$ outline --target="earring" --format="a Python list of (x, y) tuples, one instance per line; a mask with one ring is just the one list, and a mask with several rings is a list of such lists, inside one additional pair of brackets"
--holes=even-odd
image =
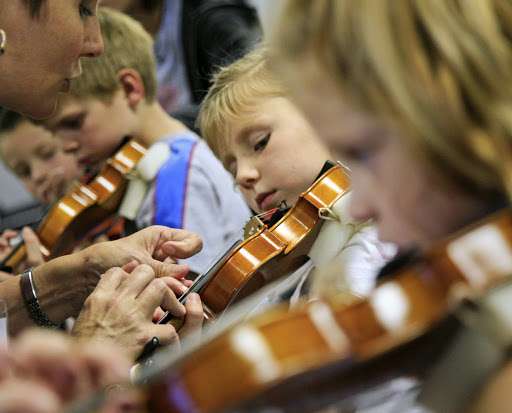
[(6, 44), (7, 40), (7, 36), (4, 30), (0, 29), (0, 56), (4, 54), (5, 52)]

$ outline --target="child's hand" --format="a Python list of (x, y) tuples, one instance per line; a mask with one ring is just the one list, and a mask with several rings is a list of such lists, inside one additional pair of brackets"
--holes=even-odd
[(23, 262), (19, 267), (18, 270), (22, 271), (30, 267), (35, 267), (45, 262), (43, 255), (41, 251), (41, 244), (39, 239), (35, 232), (29, 227), (24, 227), (22, 231), (22, 235), (25, 245), (27, 253), (26, 258)]
[(17, 237), (18, 235), (18, 231), (15, 231), (10, 229), (6, 229), (0, 236), (0, 260), (4, 259), (12, 252), (13, 248), (10, 244), (10, 240)]
[[(18, 265), (13, 270), (15, 274), (23, 271), (29, 267), (36, 267), (44, 262), (44, 258), (41, 251), (41, 244), (38, 237), (30, 227), (24, 227), (21, 233), (26, 249), (26, 258)], [(11, 244), (11, 240), (19, 235), (19, 232), (7, 229), (0, 236), (0, 260), (4, 260), (13, 250), (14, 248)]]

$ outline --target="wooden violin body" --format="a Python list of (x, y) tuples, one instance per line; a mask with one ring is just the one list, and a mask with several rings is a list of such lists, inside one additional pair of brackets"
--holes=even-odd
[[(56, 257), (71, 252), (77, 241), (84, 237), (92, 228), (114, 213), (117, 209), (125, 192), (128, 176), (133, 170), (146, 151), (144, 147), (132, 139), (126, 144), (111, 158), (107, 161), (98, 175), (88, 185), (78, 184), (64, 196), (52, 207), (39, 226), (37, 234), (41, 242), (43, 255), (47, 258)], [(23, 245), (16, 249), (4, 260), (3, 265), (14, 268), (26, 257), (26, 251)]]
[[(263, 224), (256, 232), (230, 250), (221, 260), (215, 271), (201, 287), (190, 289), (201, 295), (206, 315), (210, 318), (221, 313), (232, 303), (250, 294), (269, 282), (297, 268), (304, 263), (311, 244), (307, 239), (313, 239), (321, 221), (323, 211), (327, 210), (341, 197), (349, 192), (350, 182), (347, 172), (339, 165), (335, 165), (322, 174), (308, 190), (301, 194), (296, 204), (285, 215), (269, 228)], [(171, 319), (167, 315), (160, 322), (167, 322)]]
[[(248, 295), (270, 281), (290, 272), (290, 268), (298, 268), (293, 263), (298, 261), (299, 265), (304, 262), (301, 258), (306, 256), (311, 244), (303, 241), (316, 231), (321, 220), (321, 211), (330, 208), (334, 202), (349, 191), (350, 184), (348, 175), (342, 167), (336, 165), (323, 174), (308, 190), (301, 194), (297, 202), (279, 221), (269, 228), (264, 227), (236, 248), (224, 265), (206, 286), (201, 295), (204, 302), (214, 313), (220, 313), (232, 302)], [(303, 243), (303, 248), (297, 248)], [(291, 255), (294, 257), (284, 258)]]
[[(486, 293), (509, 285), (512, 273), (512, 211), (506, 210), (446, 240), (409, 266), (383, 279), (368, 298), (348, 304), (339, 302), (336, 298), (308, 303), (293, 311), (279, 308), (234, 327), (210, 340), (205, 345), (190, 349), (181, 357), (163, 354), (154, 361), (160, 367), (141, 380), (147, 384), (148, 411), (166, 413), (189, 412), (260, 411), (264, 408), (276, 408), (280, 411), (293, 412), (313, 411), (336, 400), (349, 400), (354, 394), (398, 375), (417, 375), (429, 368), (454, 336), (456, 321), (453, 314), (463, 298), (477, 299)], [(347, 402), (348, 411), (353, 407)]]

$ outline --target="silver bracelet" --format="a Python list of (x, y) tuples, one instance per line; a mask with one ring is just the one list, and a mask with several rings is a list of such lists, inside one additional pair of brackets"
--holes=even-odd
[(21, 274), (20, 281), (20, 289), (26, 307), (30, 317), (38, 326), (54, 328), (58, 328), (59, 326), (51, 321), (49, 319), (46, 313), (42, 311), (38, 301), (35, 285), (33, 279), (33, 268), (29, 268)]

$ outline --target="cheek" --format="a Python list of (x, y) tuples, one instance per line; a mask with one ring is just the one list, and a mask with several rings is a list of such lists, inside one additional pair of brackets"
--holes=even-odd
[(239, 190), (242, 196), (248, 205), (252, 210), (257, 212), (258, 211), (256, 203), (254, 201), (254, 194), (249, 191), (242, 189), (244, 188), (239, 187), (238, 191)]
[(59, 26), (61, 29), (57, 34), (57, 38), (54, 44), (59, 46), (62, 62), (72, 63), (78, 60), (82, 52), (84, 40), (83, 35), (83, 22), (77, 17), (63, 23)]
[(423, 242), (432, 222), (432, 208), (430, 184), (422, 174), (420, 161), (414, 164), (407, 159), (405, 163), (397, 159), (389, 163), (393, 167), (383, 168), (379, 184), (383, 189), (380, 193), (380, 211), (383, 227), (387, 235), (398, 244), (406, 246)]
[(78, 176), (78, 166), (73, 157), (70, 157), (63, 154), (61, 154), (61, 155), (57, 157), (57, 161), (58, 165), (64, 168), (64, 174), (66, 179), (73, 179)]
[(106, 139), (105, 139), (108, 134), (108, 129), (102, 128), (101, 122), (95, 120), (91, 120), (86, 123), (78, 133), (76, 137), (83, 151), (87, 152), (100, 150), (103, 146)]
[(409, 215), (417, 206), (418, 191), (423, 187), (424, 183), (419, 172), (420, 167), (419, 163), (412, 160), (409, 154), (407, 154), (399, 143), (394, 141), (385, 145), (380, 154), (371, 163), (371, 169), (378, 186), (382, 191), (386, 199), (386, 203), (402, 214)]
[(324, 161), (318, 162), (313, 153), (309, 158), (301, 151), (290, 151), (290, 146), (284, 146), (275, 151), (275, 155), (270, 155), (261, 164), (264, 169), (268, 183), (272, 183), (278, 188), (289, 191), (289, 195), (297, 196), (311, 185), (320, 171)]

